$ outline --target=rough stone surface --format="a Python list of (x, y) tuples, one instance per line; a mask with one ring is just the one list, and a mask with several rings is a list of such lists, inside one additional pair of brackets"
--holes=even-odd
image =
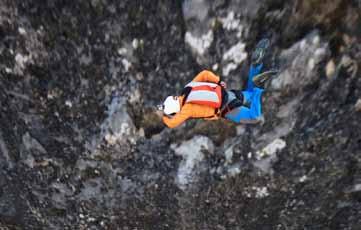
[[(361, 57), (361, 5), (360, 1), (274, 0), (187, 0), (183, 1), (85, 0), (71, 1), (1, 0), (0, 8), (0, 229), (206, 229), (359, 229), (361, 225), (360, 181), (361, 175), (361, 128), (359, 102), (361, 95), (360, 61)], [(165, 96), (177, 94), (202, 69), (213, 69), (233, 89), (241, 89), (245, 84), (252, 50), (259, 38), (270, 37), (272, 50), (265, 60), (266, 68), (274, 66), (281, 70), (280, 75), (267, 84), (263, 100), (264, 123), (256, 125), (237, 125), (223, 120), (217, 121), (190, 120), (179, 128), (171, 130), (164, 127), (154, 108)], [(326, 65), (332, 59), (335, 66)]]
[(175, 153), (183, 158), (178, 169), (176, 180), (177, 185), (184, 190), (191, 184), (196, 182), (197, 173), (205, 169), (201, 164), (205, 157), (204, 154), (208, 153), (209, 154), (213, 154), (214, 150), (214, 145), (210, 139), (206, 137), (197, 135), (190, 140), (183, 143), (179, 146), (173, 146)]
[(335, 64), (333, 60), (329, 60), (327, 64), (325, 70), (326, 75), (329, 79), (332, 78), (335, 73), (336, 69), (336, 68)]
[(358, 99), (355, 105), (355, 110), (359, 112), (361, 111), (361, 99)]

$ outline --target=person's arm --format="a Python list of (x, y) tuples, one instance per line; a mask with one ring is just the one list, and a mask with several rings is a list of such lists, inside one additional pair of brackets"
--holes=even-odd
[(190, 116), (190, 115), (184, 111), (183, 112), (183, 108), (182, 110), (172, 117), (170, 118), (166, 116), (163, 116), (163, 122), (170, 128), (174, 128), (180, 125), (186, 120), (191, 117)]
[(216, 75), (212, 72), (207, 70), (204, 70), (198, 74), (193, 80), (193, 81), (198, 82), (210, 82), (219, 84), (221, 82), (220, 77)]

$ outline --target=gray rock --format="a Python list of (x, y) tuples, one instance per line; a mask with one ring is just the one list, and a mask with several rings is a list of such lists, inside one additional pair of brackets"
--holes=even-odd
[(0, 131), (0, 150), (1, 156), (0, 154), (0, 159), (2, 158), (4, 159), (0, 161), (3, 163), (0, 163), (0, 165), (3, 164), (11, 168), (13, 167), (13, 163), (11, 157), (10, 159), (9, 151), (6, 145), (6, 144), (3, 139), (2, 134)]
[(355, 110), (359, 112), (361, 111), (361, 99), (358, 99), (355, 105)]
[[(105, 139), (106, 143), (110, 145), (114, 145), (118, 143), (120, 144), (127, 141), (134, 142), (136, 139), (136, 130), (132, 120), (128, 113), (125, 99), (118, 97), (114, 97), (111, 102), (108, 106), (107, 113), (107, 117), (101, 125), (100, 127), (101, 129), (100, 139), (95, 143), (99, 143), (99, 140)], [(93, 148), (97, 146), (93, 146)]]
[(24, 146), (26, 151), (29, 151), (33, 150), (45, 155), (46, 151), (44, 148), (35, 138), (31, 137), (29, 133), (28, 132), (23, 135), (22, 140), (23, 146)]
[[(359, 229), (361, 212), (359, 184), (361, 123), (356, 104), (361, 97), (359, 71), (361, 50), (358, 43), (359, 17), (356, 1), (311, 1), (262, 0), (116, 1), (105, 0), (51, 1), (41, 5), (35, 0), (1, 1), (0, 17), (0, 228), (18, 229), (141, 229), (154, 225), (158, 229), (298, 229)], [(188, 120), (178, 129), (168, 129), (148, 112), (168, 95), (178, 93), (201, 69), (212, 69), (226, 81), (229, 88), (240, 89), (246, 79), (250, 52), (259, 39), (268, 36), (274, 48), (268, 64), (280, 60), (281, 74), (266, 89), (263, 106), (265, 123), (261, 125), (234, 125), (225, 121), (215, 122)], [(330, 79), (325, 78), (325, 66), (332, 57), (337, 68)], [(275, 147), (259, 151), (275, 140), (282, 140), (287, 146), (278, 141)], [(316, 26), (321, 32), (311, 32)]]
[(210, 139), (204, 136), (195, 136), (190, 140), (185, 142), (178, 146), (174, 146), (172, 147), (177, 155), (181, 156), (183, 160), (181, 161), (177, 172), (176, 181), (177, 185), (183, 190), (187, 189), (188, 185), (193, 183), (197, 181), (197, 171), (202, 171), (202, 163), (204, 159), (204, 150), (212, 154), (214, 150), (214, 145)]
[(11, 182), (3, 172), (0, 172), (0, 216), (2, 220), (4, 220), (15, 223), (17, 218), (20, 214), (21, 209), (22, 205), (21, 206), (22, 199), (17, 195), (19, 195), (19, 191), (17, 190), (17, 186), (13, 184), (11, 184)]
[(288, 89), (295, 90), (300, 89), (306, 85), (310, 83), (315, 81), (319, 76), (317, 73), (317, 65), (326, 58), (327, 58), (330, 52), (328, 47), (328, 43), (323, 41), (318, 31), (314, 31), (288, 49), (281, 52), (280, 57), (281, 67), (282, 71), (278, 77), (272, 80), (272, 88), (277, 90), (284, 89)]

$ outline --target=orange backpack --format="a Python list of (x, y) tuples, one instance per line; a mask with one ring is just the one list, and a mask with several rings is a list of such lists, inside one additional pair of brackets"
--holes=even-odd
[(222, 87), (219, 85), (215, 83), (203, 82), (189, 82), (191, 83), (187, 84), (183, 91), (183, 93), (185, 96), (184, 103), (190, 103), (202, 105), (206, 105), (215, 108), (219, 108), (221, 107), (222, 99)]

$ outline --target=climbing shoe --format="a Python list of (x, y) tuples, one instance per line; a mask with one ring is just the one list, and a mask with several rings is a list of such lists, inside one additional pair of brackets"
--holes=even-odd
[(252, 78), (253, 82), (256, 86), (260, 88), (264, 88), (266, 82), (274, 77), (278, 76), (279, 70), (275, 69), (271, 69), (271, 70), (266, 71), (257, 75)]
[(251, 56), (251, 62), (253, 65), (257, 65), (263, 62), (263, 58), (264, 58), (268, 48), (269, 48), (270, 44), (270, 43), (269, 39), (265, 38), (261, 40), (260, 40), (257, 44), (254, 51), (253, 52)]

